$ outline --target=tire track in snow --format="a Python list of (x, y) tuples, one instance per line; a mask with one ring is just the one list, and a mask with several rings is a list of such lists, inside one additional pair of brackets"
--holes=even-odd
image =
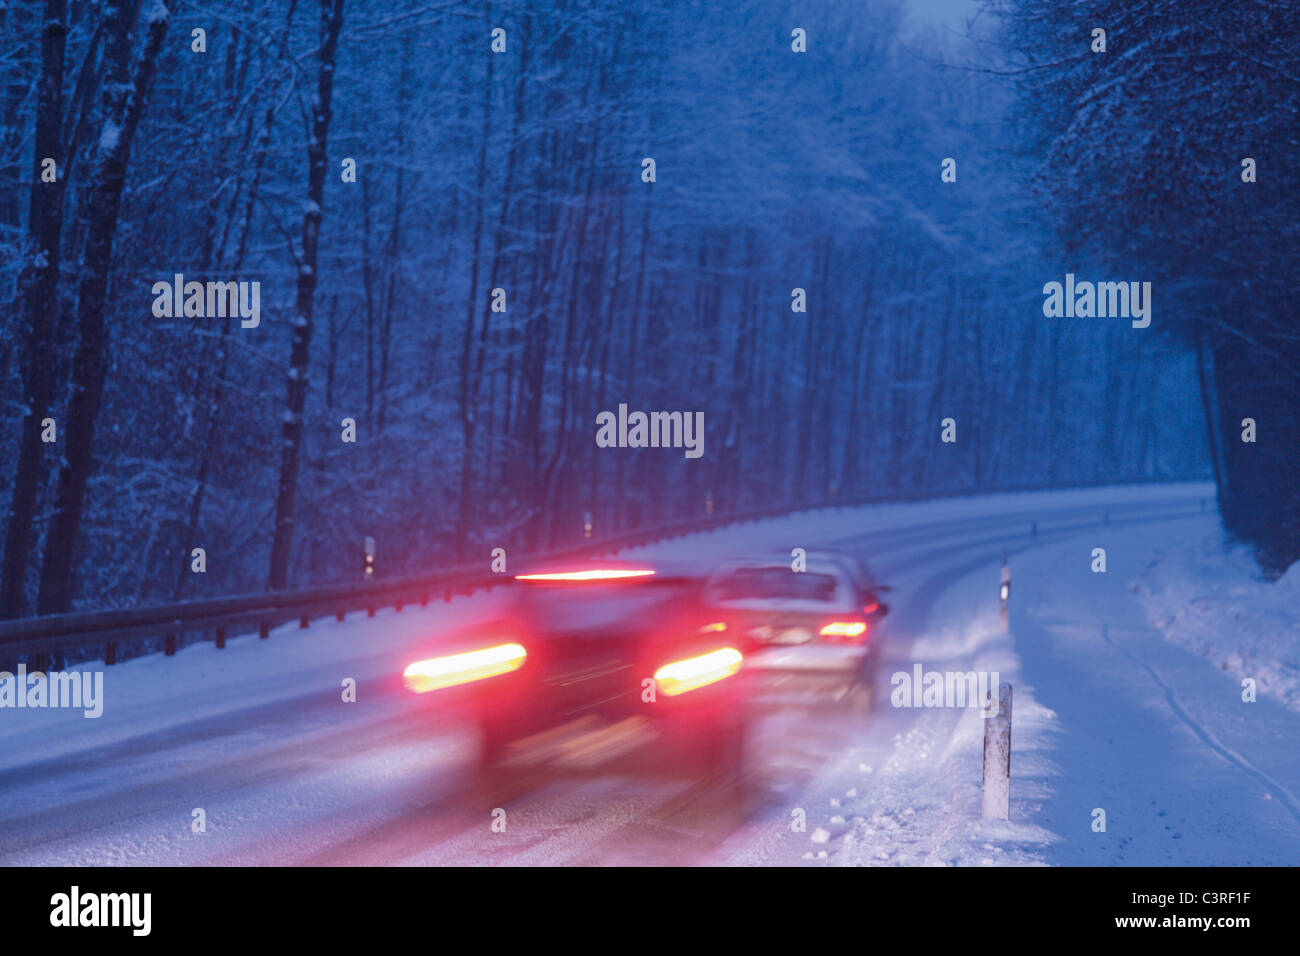
[(1102, 637), (1113, 648), (1123, 654), (1144, 670), (1162, 691), (1171, 710), (1199, 740), (1225, 760), (1252, 777), (1275, 796), (1295, 819), (1300, 824), (1300, 806), (1294, 796), (1281, 784), (1257, 768), (1245, 758), (1217, 740), (1212, 733), (1188, 713), (1180, 703), (1174, 691), (1148, 663), (1111, 638), (1109, 626), (1103, 622)]

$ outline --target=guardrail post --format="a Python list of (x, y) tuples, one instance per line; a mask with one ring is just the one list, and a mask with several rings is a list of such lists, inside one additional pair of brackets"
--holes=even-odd
[(997, 716), (984, 718), (982, 797), (982, 819), (1009, 820), (1009, 787), (1011, 744), (1012, 698), (1012, 686), (1004, 681), (998, 688), (999, 701)]
[(215, 641), (216, 649), (225, 649), (227, 633), (223, 625), (216, 628)]
[(300, 615), (299, 624), (300, 629), (307, 629), (309, 626), (309, 616), (306, 614)]
[(341, 622), (345, 621), (346, 610), (340, 607), (336, 612), (336, 621)]
[(117, 646), (116, 642), (109, 642), (105, 645), (104, 658), (105, 666), (113, 666), (116, 662), (116, 656)]
[(175, 633), (166, 633), (164, 640), (164, 650), (165, 656), (174, 656), (176, 649), (176, 637)]
[(259, 623), (259, 639), (267, 639), (269, 636), (269, 622), (263, 621)]

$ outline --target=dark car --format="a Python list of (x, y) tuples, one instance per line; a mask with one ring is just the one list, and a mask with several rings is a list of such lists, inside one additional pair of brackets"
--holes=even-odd
[(608, 563), (538, 569), (514, 576), (505, 612), (494, 619), (436, 639), (402, 673), (407, 691), (427, 696), (431, 708), (468, 715), (481, 728), (480, 769), (487, 771), (516, 760), (534, 760), (560, 754), (581, 756), (657, 744), (669, 762), (694, 775), (737, 774), (744, 759), (745, 717), (740, 706), (742, 652), (726, 617), (710, 613), (701, 597), (705, 576), (681, 569)]

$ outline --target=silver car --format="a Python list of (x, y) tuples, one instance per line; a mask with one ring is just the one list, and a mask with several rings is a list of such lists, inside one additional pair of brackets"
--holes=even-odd
[(733, 621), (744, 639), (745, 668), (752, 701), (763, 707), (842, 701), (864, 710), (874, 705), (875, 673), (880, 647), (879, 623), (889, 609), (879, 595), (888, 589), (876, 584), (863, 565), (849, 555), (821, 552), (808, 554), (803, 570), (794, 570), (788, 558), (742, 561), (712, 576), (705, 589), (705, 602)]

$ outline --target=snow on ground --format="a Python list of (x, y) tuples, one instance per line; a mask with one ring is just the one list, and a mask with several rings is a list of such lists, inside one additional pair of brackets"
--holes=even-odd
[[(1014, 589), (1010, 630), (1003, 629), (996, 610), (996, 562), (950, 581), (937, 603), (903, 610), (914, 637), (884, 670), (992, 671), (1015, 686), (1010, 822), (979, 820), (983, 720), (975, 709), (892, 710), (874, 716), (876, 733), (840, 754), (801, 795), (815, 805), (799, 838), (749, 846), (731, 862), (791, 862), (796, 851), (803, 860), (840, 865), (1168, 865), (1291, 864), (1299, 863), (1300, 724), (1273, 699), (1242, 703), (1237, 683), (1176, 645), (1191, 643), (1168, 611), (1159, 616), (1163, 631), (1147, 626), (1152, 609), (1207, 605), (1206, 592), (1215, 595), (1221, 614), (1211, 647), (1225, 660), (1243, 659), (1242, 646), (1254, 651), (1252, 671), (1285, 702), (1291, 686), (1275, 676), (1288, 674), (1296, 644), (1285, 637), (1296, 626), (1291, 575), (1274, 585), (1259, 582), (1239, 555), (1223, 558), (1215, 516), (1194, 514), (1151, 527), (1115, 524), (1076, 534), (1044, 535), (1038, 544), (1021, 539), (1011, 546)], [(1111, 564), (1105, 574), (1091, 571), (1093, 547), (1106, 547)], [(910, 589), (927, 589), (904, 565), (899, 568)], [(1235, 600), (1249, 600), (1249, 610), (1234, 608)]]
[(864, 531), (887, 532), (923, 522), (958, 534), (963, 524), (997, 518), (1020, 519), (1026, 529), (1035, 518), (1069, 509), (1088, 513), (1093, 519), (1099, 510), (1112, 509), (1117, 516), (1125, 510), (1175, 502), (1194, 503), (1205, 501), (1213, 509), (1214, 490), (1211, 484), (1192, 482), (1135, 486), (1114, 486), (1066, 491), (1012, 493), (981, 496), (961, 496), (917, 502), (820, 509), (726, 527), (710, 533), (683, 537), (620, 552), (620, 557), (685, 555), (695, 559), (788, 555), (793, 547), (830, 547), (837, 539), (857, 539)]
[[(243, 709), (320, 693), (339, 695), (342, 677), (376, 680), (400, 670), (403, 652), (423, 639), (489, 614), (501, 595), (482, 593), (420, 608), (409, 606), (403, 611), (379, 610), (373, 620), (356, 611), (345, 621), (317, 620), (305, 631), (292, 621), (272, 630), (267, 641), (250, 634), (229, 638), (223, 651), (206, 642), (187, 646), (170, 658), (155, 653), (106, 668), (97, 660), (75, 665), (71, 670), (104, 670), (105, 715), (86, 719), (80, 710), (0, 709), (0, 768), (21, 764), (35, 754), (48, 758), (115, 743), (135, 736)], [(931, 502), (823, 510), (739, 525), (622, 552), (629, 558), (687, 554), (699, 560), (739, 554), (763, 554), (819, 545), (862, 526), (885, 531), (921, 519), (957, 522), (972, 515), (997, 516), (1067, 502), (1082, 507), (1165, 500), (1173, 490), (1186, 495), (1205, 495), (1205, 486), (1192, 484), (943, 499)]]
[[(1037, 700), (1052, 710), (1050, 761), (1031, 782), (1047, 784), (1051, 793), (1028, 809), (1039, 824), (1056, 835), (1044, 858), (1054, 864), (1123, 865), (1297, 865), (1300, 855), (1300, 717), (1266, 694), (1251, 704), (1243, 701), (1239, 680), (1186, 649), (1189, 642), (1176, 623), (1162, 630), (1150, 626), (1152, 611), (1133, 586), (1152, 568), (1153, 555), (1170, 552), (1180, 540), (1211, 541), (1217, 524), (1211, 516), (1195, 516), (1159, 524), (1159, 534), (1140, 527), (1099, 528), (1013, 561), (1014, 594), (1011, 623), (1022, 672)], [(1253, 619), (1283, 617), (1291, 593), (1288, 587), (1251, 589), (1257, 604)], [(1225, 646), (1255, 646), (1251, 618), (1234, 622), (1225, 616), (1219, 641)], [(1220, 568), (1214, 575), (1235, 586), (1217, 542), (1203, 557), (1182, 556)], [(1106, 548), (1107, 572), (1092, 572), (1092, 549)], [(1156, 601), (1171, 601), (1169, 592), (1155, 590)], [(1178, 588), (1171, 600), (1198, 590)], [(1093, 828), (1105, 813), (1105, 832)]]
[[(1033, 822), (1033, 803), (1046, 792), (1043, 780), (1019, 779), (1043, 768), (1051, 738), (1051, 713), (1035, 701), (1032, 688), (1023, 683), (1012, 639), (1000, 621), (997, 594), (999, 567), (994, 547), (976, 571), (950, 570), (931, 552), (895, 566), (908, 589), (918, 595), (893, 614), (880, 675), (876, 711), (870, 717), (871, 732), (838, 755), (801, 794), (809, 816), (804, 840), (787, 840), (780, 853), (766, 847), (760, 858), (750, 848), (729, 861), (740, 864), (808, 861), (840, 866), (881, 865), (1042, 865), (1042, 849), (1054, 836)], [(927, 672), (996, 672), (997, 680), (1015, 686), (1011, 822), (980, 821), (981, 756), (984, 722), (979, 709), (894, 707), (891, 701), (891, 675), (911, 672), (917, 663)], [(945, 589), (937, 602), (930, 603), (928, 592), (937, 584)]]
[(1258, 567), (1244, 548), (1234, 548), (1224, 554), (1222, 536), (1217, 527), (1207, 524), (1153, 547), (1151, 559), (1134, 583), (1135, 592), (1147, 608), (1149, 623), (1171, 641), (1198, 654), (1238, 679), (1253, 678), (1260, 693), (1275, 698), (1292, 710), (1300, 712), (1300, 562), (1295, 562), (1277, 582), (1262, 581)]
[(273, 629), (265, 641), (253, 634), (229, 638), (225, 649), (218, 651), (212, 643), (191, 644), (170, 657), (152, 653), (108, 668), (96, 660), (76, 665), (69, 670), (104, 670), (104, 714), (97, 718), (86, 718), (80, 709), (6, 709), (0, 712), (0, 768), (19, 765), (38, 755), (47, 759), (117, 743), (131, 738), (237, 711), (325, 693), (341, 701), (343, 677), (376, 682), (401, 671), (404, 651), (430, 636), (486, 615), (502, 595), (488, 592), (419, 608), (377, 610), (373, 619), (357, 611), (341, 623), (330, 619), (316, 621), (305, 631), (294, 621)]
[[(0, 858), (9, 863), (680, 863), (831, 865), (1300, 863), (1300, 720), (1294, 707), (1295, 572), (1274, 585), (1257, 581), (1238, 555), (1221, 555), (1213, 512), (1201, 512), (1202, 484), (1016, 495), (819, 511), (663, 542), (624, 556), (718, 559), (837, 545), (864, 558), (893, 590), (876, 712), (776, 715), (759, 726), (753, 746), (766, 788), (763, 804), (744, 821), (724, 823), (683, 804), (684, 784), (660, 785), (617, 774), (550, 783), (512, 801), (509, 836), (495, 834), (455, 794), (454, 775), (468, 744), (406, 708), (389, 686), (412, 644), (487, 613), (494, 596), (481, 595), (432, 606), (278, 628), (268, 640), (232, 638), (223, 652), (203, 644), (106, 668), (106, 713), (96, 721), (71, 710), (0, 712)], [(1015, 687), (1011, 822), (979, 821), (982, 719), (976, 709), (890, 707), (889, 675), (917, 665), (936, 671), (995, 670)], [(1001, 550), (1011, 554), (1014, 587), (1009, 629), (999, 619), (996, 592)], [(188, 812), (199, 805), (211, 814), (206, 836), (191, 835)], [(1241, 702), (1240, 676), (1259, 680), (1260, 701)], [(358, 704), (340, 703), (340, 680), (359, 680)], [(1093, 547), (1108, 548), (1108, 573), (1089, 571)], [(1092, 829), (1098, 808), (1108, 815), (1105, 833)]]

